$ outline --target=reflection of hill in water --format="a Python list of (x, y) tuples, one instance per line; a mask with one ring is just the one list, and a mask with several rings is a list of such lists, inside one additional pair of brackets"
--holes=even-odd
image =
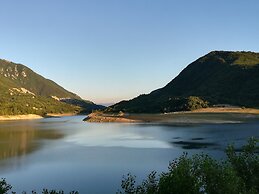
[(30, 153), (39, 149), (40, 149), (42, 142), (40, 142), (40, 140), (53, 139), (58, 139), (63, 137), (64, 135), (61, 133), (54, 130), (41, 130), (29, 125), (23, 125), (19, 126), (8, 124), (7, 124), (3, 126), (0, 126), (0, 160), (7, 159), (13, 157), (20, 157)]

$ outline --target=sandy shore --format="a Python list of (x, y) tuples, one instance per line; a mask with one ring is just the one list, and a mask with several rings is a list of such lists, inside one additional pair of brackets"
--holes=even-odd
[(74, 116), (78, 114), (74, 113), (58, 113), (60, 114), (56, 113), (48, 113), (48, 115), (47, 113), (45, 117), (56, 117), (69, 116)]
[(29, 114), (27, 115), (10, 115), (0, 116), (0, 121), (9, 120), (25, 120), (36, 119), (40, 119), (44, 117), (34, 114)]
[(240, 113), (255, 114), (259, 114), (259, 109), (247, 108), (240, 108), (236, 107), (238, 108), (205, 108), (199, 109), (192, 111), (189, 112), (196, 113)]
[[(226, 123), (241, 122), (246, 119), (259, 118), (259, 109), (255, 109), (231, 108), (206, 108), (200, 109), (194, 111), (178, 112), (169, 113), (163, 114), (120, 114), (122, 115), (114, 114), (92, 113), (85, 118), (84, 121), (91, 122), (109, 122), (132, 123)], [(230, 113), (227, 116), (226, 113)]]
[(49, 113), (44, 116), (45, 117), (38, 115), (34, 114), (20, 115), (8, 115), (0, 116), (0, 121), (11, 120), (25, 120), (38, 119), (52, 117), (56, 117), (69, 116), (73, 116), (77, 114), (73, 113), (64, 113), (60, 114), (56, 113)]

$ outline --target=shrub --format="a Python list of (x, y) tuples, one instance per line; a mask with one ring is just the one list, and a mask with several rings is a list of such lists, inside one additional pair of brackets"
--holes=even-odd
[(259, 139), (251, 138), (245, 146), (240, 150), (235, 150), (233, 144), (226, 149), (227, 160), (221, 161), (216, 160), (205, 154), (199, 154), (189, 157), (186, 152), (180, 157), (169, 164), (168, 171), (156, 176), (157, 172), (153, 172), (140, 184), (136, 186), (136, 177), (130, 174), (124, 176), (121, 185), (122, 190), (117, 192), (121, 194), (165, 194), (163, 193), (172, 194), (204, 194), (202, 193), (211, 194), (230, 194), (234, 193), (251, 194), (259, 193), (259, 160), (257, 143)]

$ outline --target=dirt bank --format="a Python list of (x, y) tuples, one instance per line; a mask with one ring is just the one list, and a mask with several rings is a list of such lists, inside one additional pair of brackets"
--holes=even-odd
[(25, 120), (36, 119), (40, 119), (44, 117), (34, 114), (29, 114), (27, 115), (8, 115), (0, 116), (0, 121), (9, 120)]
[(248, 118), (252, 118), (259, 117), (259, 109), (237, 108), (205, 108), (203, 109), (199, 109), (194, 111), (178, 112), (169, 113), (161, 114), (113, 114), (93, 113), (87, 116), (83, 121), (92, 122), (105, 122), (138, 123), (205, 123), (217, 123), (238, 122)]

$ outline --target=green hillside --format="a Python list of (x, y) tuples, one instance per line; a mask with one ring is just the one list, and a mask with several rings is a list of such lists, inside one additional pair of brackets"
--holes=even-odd
[(45, 114), (50, 113), (76, 113), (80, 112), (81, 108), (61, 102), (58, 101), (51, 98), (40, 96), (35, 96), (28, 94), (16, 94), (11, 96), (9, 95), (4, 94), (0, 94), (0, 115), (14, 115), (31, 114), (35, 114), (44, 116)]
[(175, 78), (163, 88), (154, 91), (147, 95), (141, 95), (138, 97), (128, 101), (123, 101), (112, 106), (105, 110), (108, 112), (118, 112), (118, 111), (139, 113), (146, 112), (166, 112), (187, 110), (191, 110), (203, 107), (210, 106), (217, 104), (227, 104), (241, 106), (259, 108), (259, 53), (247, 52), (238, 52), (214, 51), (200, 58), (189, 65)]
[(29, 114), (29, 113), (42, 115), (48, 113), (55, 113), (78, 112), (90, 112), (93, 110), (103, 108), (102, 106), (97, 105), (92, 102), (81, 99), (79, 96), (66, 90), (54, 82), (41, 76), (22, 64), (18, 64), (4, 60), (0, 60), (0, 115), (4, 115)]
[(1, 85), (5, 85), (8, 86), (4, 88), (8, 88), (13, 87), (19, 88), (23, 87), (35, 94), (38, 95), (47, 97), (54, 96), (58, 97), (59, 98), (80, 98), (80, 97), (66, 90), (54, 82), (50, 80), (46, 79), (40, 75), (34, 72), (30, 69), (22, 64), (18, 64), (4, 60), (0, 60), (0, 79)]

